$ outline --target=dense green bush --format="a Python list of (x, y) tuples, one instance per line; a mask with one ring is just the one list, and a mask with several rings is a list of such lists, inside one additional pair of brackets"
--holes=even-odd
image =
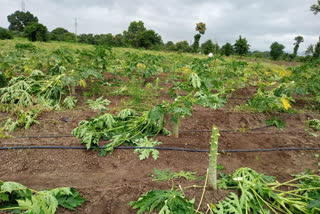
[(192, 52), (192, 49), (189, 45), (187, 41), (180, 41), (179, 43), (178, 41), (175, 45), (176, 47), (176, 51), (181, 52)]
[(151, 49), (154, 46), (158, 46), (163, 43), (162, 42), (161, 36), (160, 36), (152, 30), (146, 30), (144, 31), (138, 35), (138, 45), (139, 47), (143, 47), (147, 49)]
[(0, 38), (1, 40), (8, 39), (12, 39), (13, 37), (12, 33), (10, 31), (0, 27)]
[(46, 26), (43, 25), (38, 23), (34, 23), (32, 24), (27, 26), (24, 31), (24, 36), (28, 38), (29, 40), (33, 42), (36, 41), (48, 41), (49, 37), (49, 34)]
[(214, 53), (215, 53), (216, 49), (215, 43), (214, 45), (211, 39), (208, 40), (201, 45), (201, 52), (205, 54)]
[(234, 45), (234, 49), (235, 53), (241, 56), (243, 56), (247, 54), (249, 50), (250, 45), (249, 45), (247, 40), (245, 39), (247, 38), (242, 38), (240, 34), (238, 41), (237, 39)]
[(226, 43), (225, 46), (224, 44), (220, 50), (221, 55), (224, 55), (229, 56), (234, 54), (234, 50), (233, 46), (229, 43)]
[(176, 48), (175, 44), (171, 41), (169, 41), (164, 45), (164, 49), (168, 51), (174, 51)]
[(69, 33), (67, 32), (69, 31), (63, 28), (59, 27), (51, 31), (49, 35), (50, 39), (50, 40), (59, 41), (65, 41), (64, 36), (65, 33)]
[(19, 50), (27, 50), (32, 51), (36, 50), (36, 46), (35, 46), (31, 43), (17, 43), (15, 46), (16, 49)]
[(270, 49), (270, 54), (272, 59), (275, 60), (279, 59), (280, 57), (284, 52), (283, 49), (284, 51), (285, 46), (281, 44), (277, 43), (279, 42), (275, 42), (271, 44)]

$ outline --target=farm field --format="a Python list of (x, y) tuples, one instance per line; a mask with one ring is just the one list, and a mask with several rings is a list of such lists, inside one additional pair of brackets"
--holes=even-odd
[[(143, 149), (149, 147), (183, 148), (193, 150), (209, 150), (212, 126), (216, 125), (220, 133), (218, 147), (221, 152), (218, 157), (218, 173), (229, 174), (241, 167), (248, 167), (266, 175), (275, 176), (281, 182), (291, 179), (293, 175), (308, 171), (318, 174), (320, 150), (305, 150), (301, 148), (320, 148), (320, 69), (318, 63), (298, 64), (277, 63), (244, 58), (223, 58), (219, 56), (210, 57), (199, 55), (158, 52), (139, 50), (54, 42), (48, 43), (32, 43), (16, 39), (12, 41), (0, 41), (0, 147), (31, 146), (67, 146), (74, 147), (85, 146), (89, 149), (18, 149), (0, 150), (0, 180), (17, 182), (36, 190), (68, 186), (76, 189), (87, 201), (74, 211), (59, 208), (56, 213), (138, 213), (129, 204), (143, 194), (154, 189), (171, 189), (172, 182), (155, 182), (151, 176), (155, 169), (177, 172), (196, 172), (197, 180), (175, 179), (173, 184), (180, 185), (188, 199), (194, 198), (197, 209), (202, 193), (209, 161), (209, 152)], [(214, 190), (207, 188), (198, 212), (206, 213), (210, 205), (216, 204), (231, 192), (223, 189)], [(296, 150), (266, 151), (242, 151), (275, 148), (300, 148)], [(142, 149), (118, 149), (119, 146), (136, 146)]]

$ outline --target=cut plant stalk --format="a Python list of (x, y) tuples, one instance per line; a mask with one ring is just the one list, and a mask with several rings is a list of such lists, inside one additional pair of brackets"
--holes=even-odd
[(215, 190), (217, 190), (217, 165), (218, 147), (218, 139), (220, 135), (219, 132), (218, 128), (214, 125), (213, 124), (212, 131), (211, 140), (211, 144), (209, 158), (208, 180), (208, 186), (214, 189)]
[(173, 135), (175, 138), (179, 138), (179, 132), (180, 120), (179, 119), (173, 123), (172, 130)]

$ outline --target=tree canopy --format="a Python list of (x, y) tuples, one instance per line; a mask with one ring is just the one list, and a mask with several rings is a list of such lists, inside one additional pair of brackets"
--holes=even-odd
[(9, 28), (9, 30), (23, 32), (26, 26), (31, 24), (34, 23), (38, 23), (38, 18), (32, 14), (28, 11), (26, 12), (20, 11), (16, 11), (12, 14), (7, 16), (8, 22), (10, 23)]
[(176, 47), (176, 46), (173, 41), (168, 41), (164, 46), (165, 50), (170, 51), (175, 51)]
[(199, 33), (194, 36), (194, 43), (192, 45), (193, 52), (197, 52), (199, 51), (200, 39), (202, 34), (203, 36), (206, 30), (206, 24), (202, 22), (198, 22), (200, 23), (196, 23), (196, 27), (195, 30), (199, 32)]
[(297, 54), (299, 47), (300, 43), (304, 42), (304, 40), (303, 36), (297, 36), (296, 38), (295, 36), (295, 40), (296, 42), (294, 44), (294, 49), (293, 53), (294, 57), (298, 55)]
[(317, 4), (312, 5), (310, 9), (314, 14), (315, 16), (319, 11), (320, 13), (320, 0), (318, 0)]
[(124, 38), (122, 34), (116, 34), (113, 38), (114, 42), (114, 46), (118, 47), (123, 46), (124, 46)]
[(139, 34), (140, 34), (147, 30), (146, 29), (144, 25), (144, 22), (140, 21), (135, 21), (131, 22), (128, 28), (128, 30), (123, 32), (124, 39), (126, 43), (133, 47), (135, 47), (137, 48), (139, 44)]
[(144, 22), (140, 21), (134, 21), (132, 22), (131, 22), (128, 28), (128, 30), (123, 32), (123, 41), (126, 45), (137, 48), (141, 47), (149, 49), (157, 45), (161, 45), (162, 44), (162, 40), (161, 36), (154, 31), (155, 30), (148, 29), (144, 26)]
[(196, 24), (196, 29), (195, 27), (196, 31), (197, 31), (201, 34), (204, 35), (204, 34), (206, 30), (206, 24), (202, 22), (200, 22)]
[(156, 33), (152, 30), (146, 30), (142, 32), (141, 32), (138, 37), (138, 46), (141, 47), (145, 47), (143, 48), (149, 49), (156, 45), (160, 45), (162, 42), (161, 36)]
[(313, 56), (314, 59), (318, 59), (320, 56), (320, 37), (319, 35), (319, 40), (317, 44), (316, 44), (314, 49)]
[(8, 39), (12, 39), (13, 37), (12, 33), (6, 29), (0, 27), (0, 40)]
[(285, 46), (281, 44), (277, 43), (279, 42), (275, 42), (271, 44), (270, 49), (270, 55), (273, 60), (276, 60), (280, 58), (280, 56), (284, 53), (283, 49), (284, 51)]
[(207, 54), (211, 53), (215, 53), (218, 48), (216, 43), (215, 45), (210, 38), (209, 40), (205, 41), (207, 42), (202, 43), (201, 48), (202, 53)]
[(310, 44), (305, 52), (306, 55), (309, 56), (313, 54), (314, 50), (314, 47), (311, 43), (311, 46)]
[(233, 46), (229, 43), (227, 43), (221, 47), (220, 52), (223, 56), (224, 55), (229, 56), (234, 54), (234, 50)]
[(64, 36), (65, 33), (69, 33), (69, 31), (63, 28), (59, 27), (51, 31), (49, 36), (50, 38), (50, 40), (61, 41), (65, 41)]
[(237, 39), (234, 45), (234, 47), (235, 53), (241, 56), (242, 56), (248, 53), (250, 45), (248, 43), (246, 39), (247, 38), (242, 38), (240, 34), (238, 41)]
[(29, 40), (34, 42), (35, 41), (48, 41), (49, 37), (48, 31), (46, 26), (43, 25), (38, 23), (34, 23), (32, 24), (27, 26), (24, 31), (24, 36), (28, 38)]
[(191, 48), (186, 40), (182, 41), (180, 41), (175, 44), (176, 48), (176, 51), (183, 52), (191, 52)]

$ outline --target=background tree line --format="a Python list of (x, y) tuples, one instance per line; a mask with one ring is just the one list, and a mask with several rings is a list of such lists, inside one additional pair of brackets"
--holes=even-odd
[[(47, 41), (51, 40), (55, 41), (76, 42), (94, 45), (104, 45), (116, 47), (127, 47), (169, 51), (210, 54), (210, 53), (228, 56), (235, 55), (259, 58), (270, 58), (274, 60), (301, 61), (311, 60), (320, 57), (320, 37), (318, 43), (309, 45), (305, 52), (305, 56), (298, 56), (299, 45), (304, 42), (303, 36), (295, 36), (293, 46), (293, 53), (291, 54), (284, 52), (285, 46), (277, 42), (272, 43), (270, 47), (270, 51), (261, 52), (257, 51), (250, 52), (250, 46), (246, 38), (240, 35), (234, 44), (226, 43), (221, 47), (210, 39), (204, 42), (200, 45), (201, 36), (205, 34), (206, 28), (206, 24), (201, 22), (196, 24), (195, 28), (196, 32), (193, 44), (189, 44), (186, 40), (177, 42), (169, 41), (164, 44), (160, 35), (153, 30), (145, 27), (143, 21), (134, 21), (129, 24), (128, 29), (121, 34), (112, 35), (111, 33), (105, 34), (84, 34), (76, 35), (63, 28), (59, 27), (49, 32), (46, 26), (40, 23), (37, 17), (29, 12), (17, 11), (7, 17), (10, 24), (8, 30), (0, 27), (0, 39), (11, 39), (15, 36), (22, 36), (26, 37), (31, 41)], [(312, 5), (310, 9), (316, 15), (320, 10), (320, 1), (318, 0), (318, 4)]]

